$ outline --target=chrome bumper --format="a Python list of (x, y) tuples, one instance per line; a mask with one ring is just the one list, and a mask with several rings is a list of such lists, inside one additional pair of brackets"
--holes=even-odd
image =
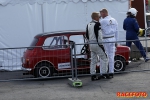
[(31, 71), (33, 69), (29, 68), (26, 68), (22, 67), (20, 68), (24, 71)]

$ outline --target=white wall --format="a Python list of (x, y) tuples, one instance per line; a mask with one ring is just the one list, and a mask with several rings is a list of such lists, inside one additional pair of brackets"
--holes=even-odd
[(25, 46), (29, 46), (30, 43), (33, 38), (34, 35), (39, 33), (42, 32), (41, 15), (41, 9), (40, 5), (36, 4), (32, 5), (27, 4), (25, 5), (19, 5), (19, 4), (14, 6), (10, 5), (4, 6), (0, 6), (0, 46), (1, 48), (18, 47)]
[(110, 2), (106, 1), (102, 2), (97, 1), (95, 2), (90, 2), (84, 3), (80, 2), (76, 4), (77, 3), (70, 2), (69, 5), (65, 3), (49, 5), (50, 4), (44, 4), (44, 31), (46, 32), (62, 30), (69, 30), (67, 29), (74, 30), (85, 30), (87, 23), (89, 23), (91, 21), (91, 17), (90, 17), (92, 12), (96, 11), (100, 11), (100, 9), (105, 8), (107, 8), (109, 12), (109, 14), (117, 20), (119, 25), (119, 40), (125, 40), (125, 30), (124, 32), (122, 25), (123, 27), (123, 21), (126, 17), (126, 13), (128, 9), (128, 2), (120, 2), (116, 1)]
[[(42, 33), (43, 29), (42, 28), (42, 13), (41, 8), (43, 5), (43, 17), (44, 32), (58, 31), (63, 30), (85, 30), (86, 28), (87, 22), (88, 24), (91, 20), (91, 13), (94, 11), (98, 11), (103, 8), (107, 8), (109, 10), (109, 14), (117, 20), (119, 24), (119, 34), (120, 40), (125, 40), (125, 31), (123, 31), (122, 27), (123, 21), (126, 16), (126, 12), (128, 8), (128, 2), (122, 2), (114, 1), (110, 2), (106, 1), (102, 2), (98, 1), (94, 2), (89, 1), (84, 3), (81, 0), (77, 3), (71, 2), (67, 3), (61, 2), (63, 3), (50, 3), (52, 4), (45, 3), (42, 5), (40, 5), (36, 3), (32, 5), (28, 4), (28, 3), (23, 5), (17, 4), (13, 6), (13, 5), (0, 6), (0, 48), (20, 47), (29, 46), (33, 38), (36, 34)], [(13, 70), (19, 69), (21, 68), (21, 64), (20, 59), (23, 54), (23, 50), (10, 50), (6, 51), (4, 50), (0, 50), (0, 61), (4, 67), (0, 67), (0, 69)]]

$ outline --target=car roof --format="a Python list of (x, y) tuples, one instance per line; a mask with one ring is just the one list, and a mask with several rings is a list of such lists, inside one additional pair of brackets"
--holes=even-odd
[(62, 31), (48, 32), (37, 34), (35, 37), (37, 38), (42, 37), (45, 36), (43, 37), (47, 36), (45, 37), (53, 36), (66, 35), (78, 35), (85, 34), (85, 31), (74, 30), (71, 30), (67, 31)]

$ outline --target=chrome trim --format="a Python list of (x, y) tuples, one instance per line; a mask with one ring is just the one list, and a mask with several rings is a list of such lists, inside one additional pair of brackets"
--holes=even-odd
[(20, 68), (24, 71), (31, 71), (33, 69), (29, 68), (26, 68), (22, 67)]
[[(129, 50), (129, 58), (130, 60), (131, 48), (127, 46)], [(129, 63), (129, 62), (128, 61), (128, 63)]]
[(66, 48), (57, 48), (51, 49), (47, 48), (49, 49), (44, 49), (44, 47), (41, 48), (44, 50), (61, 50), (68, 49), (70, 47)]

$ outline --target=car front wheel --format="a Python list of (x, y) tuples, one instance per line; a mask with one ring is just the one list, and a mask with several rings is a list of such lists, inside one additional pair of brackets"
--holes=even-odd
[(126, 67), (126, 63), (124, 58), (120, 57), (115, 57), (114, 70), (114, 71), (119, 72), (120, 71), (124, 71)]

